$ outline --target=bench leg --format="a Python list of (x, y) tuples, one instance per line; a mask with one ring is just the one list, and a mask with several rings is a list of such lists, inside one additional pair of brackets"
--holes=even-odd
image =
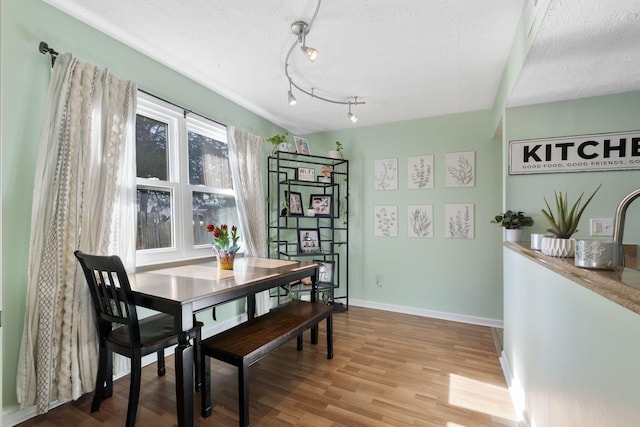
[(242, 365), (238, 367), (239, 403), (239, 427), (249, 427), (249, 373), (249, 367), (247, 361), (244, 359)]
[(211, 415), (212, 411), (211, 398), (211, 376), (210, 357), (203, 354), (201, 354), (200, 362), (200, 373), (202, 383), (201, 390), (201, 417), (206, 418)]
[(332, 315), (329, 315), (326, 320), (326, 324), (327, 346), (327, 359), (332, 359), (333, 357), (333, 334), (332, 319)]

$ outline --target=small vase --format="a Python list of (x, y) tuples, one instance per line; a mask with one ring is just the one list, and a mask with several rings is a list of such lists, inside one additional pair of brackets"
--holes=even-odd
[(342, 156), (340, 151), (335, 150), (332, 150), (328, 151), (328, 157), (335, 159), (342, 159)]
[(520, 229), (505, 229), (506, 233), (505, 238), (506, 236), (506, 241), (511, 242), (517, 242), (521, 241), (522, 237), (522, 230)]
[(228, 252), (220, 250), (221, 251), (216, 251), (217, 260), (217, 264), (219, 269), (229, 270), (233, 270), (235, 254), (235, 252)]
[(575, 246), (576, 242), (575, 239), (565, 239), (553, 237), (545, 237), (542, 239), (541, 252), (546, 255), (556, 257), (570, 258), (574, 257), (575, 251)]

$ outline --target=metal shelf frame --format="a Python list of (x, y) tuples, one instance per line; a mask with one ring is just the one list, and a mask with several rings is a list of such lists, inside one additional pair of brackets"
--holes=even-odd
[[(268, 254), (269, 258), (308, 260), (320, 260), (334, 263), (332, 284), (320, 286), (320, 292), (327, 292), (329, 302), (348, 310), (349, 246), (349, 226), (348, 222), (349, 202), (349, 160), (277, 151), (267, 159), (267, 216)], [(305, 197), (309, 198), (311, 194), (332, 195), (333, 202), (330, 216), (309, 216), (289, 215), (285, 194), (292, 191), (301, 193), (304, 206)], [(319, 239), (322, 250), (317, 252), (300, 252), (298, 242), (298, 229), (314, 228), (319, 230)], [(298, 168), (310, 168), (315, 170), (315, 181), (298, 180)], [(286, 290), (298, 296), (310, 291), (312, 286), (303, 286), (289, 285)], [(319, 182), (322, 166), (328, 166), (332, 168), (329, 182)], [(273, 296), (280, 298), (284, 295), (280, 292)]]

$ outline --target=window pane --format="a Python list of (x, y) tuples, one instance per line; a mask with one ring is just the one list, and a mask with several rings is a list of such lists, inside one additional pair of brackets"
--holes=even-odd
[(151, 249), (172, 247), (171, 204), (171, 192), (168, 190), (155, 190), (143, 188), (137, 188), (137, 249)]
[(192, 185), (204, 185), (209, 187), (227, 189), (232, 189), (232, 180), (229, 164), (228, 145), (192, 131), (188, 131), (189, 160), (189, 183)]
[(193, 214), (194, 244), (196, 245), (213, 243), (211, 234), (206, 232), (206, 224), (226, 224), (230, 227), (233, 225), (239, 226), (238, 221), (234, 196), (200, 192), (193, 192)]
[(160, 180), (167, 181), (168, 173), (167, 148), (167, 139), (168, 125), (169, 124), (137, 114), (136, 119), (136, 157), (137, 177), (144, 178), (156, 178)]

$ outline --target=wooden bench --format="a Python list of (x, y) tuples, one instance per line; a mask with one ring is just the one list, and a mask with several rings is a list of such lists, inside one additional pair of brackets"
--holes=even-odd
[[(298, 351), (302, 350), (303, 344), (302, 333), (309, 328), (316, 328), (321, 320), (326, 319), (327, 353), (328, 360), (333, 358), (332, 318), (333, 306), (317, 302), (308, 302), (296, 300), (282, 307), (275, 309), (264, 315), (247, 321), (216, 335), (201, 341), (201, 374), (203, 378), (201, 413), (204, 418), (212, 414), (211, 397), (211, 382), (210, 357), (232, 364), (238, 368), (239, 408), (239, 425), (243, 427), (249, 425), (249, 381), (248, 368), (272, 351), (296, 337)], [(312, 334), (312, 343), (315, 344), (313, 337), (318, 335)]]

